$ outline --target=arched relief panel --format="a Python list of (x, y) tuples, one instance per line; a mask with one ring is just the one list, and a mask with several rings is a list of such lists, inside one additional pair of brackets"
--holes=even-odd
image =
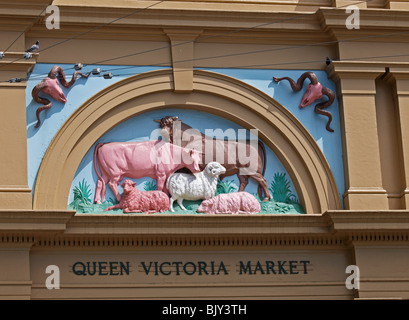
[(39, 170), (34, 192), (34, 209), (66, 209), (69, 192), (74, 175), (84, 156), (98, 139), (117, 125), (139, 114), (165, 108), (180, 108), (204, 111), (230, 120), (247, 129), (257, 128), (260, 139), (274, 152), (289, 174), (306, 213), (321, 213), (327, 210), (341, 209), (341, 205), (337, 188), (333, 176), (324, 156), (316, 143), (307, 131), (292, 114), (275, 100), (256, 89), (230, 77), (206, 71), (194, 71), (193, 91), (189, 93), (174, 93), (171, 70), (160, 70), (137, 75), (116, 83), (97, 94), (84, 103), (65, 123), (54, 138), (45, 155)]

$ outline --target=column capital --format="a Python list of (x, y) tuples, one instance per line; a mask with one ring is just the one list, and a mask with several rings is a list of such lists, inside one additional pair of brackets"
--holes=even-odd
[(13, 83), (1, 82), (3, 81), (7, 81), (13, 78), (26, 78), (27, 73), (31, 72), (35, 65), (36, 65), (39, 54), (37, 53), (32, 54), (32, 58), (27, 60), (23, 58), (25, 52), (5, 52), (4, 58), (0, 60), (0, 86), (14, 86), (12, 87), (21, 86), (25, 87), (25, 83), (19, 82)]
[(392, 77), (397, 80), (409, 80), (409, 63), (398, 63), (394, 64), (391, 64), (389, 68), (389, 71)]
[(23, 71), (21, 70), (29, 71), (34, 67), (36, 63), (39, 56), (39, 53), (32, 53), (32, 57), (28, 60), (24, 59), (24, 56), (25, 52), (5, 52), (4, 58), (0, 60), (0, 70), (3, 71), (3, 70), (8, 71)]
[(8, 106), (4, 110), (0, 119), (0, 142), (4, 156), (0, 161), (0, 201), (3, 205), (3, 209), (32, 209), (32, 194), (27, 182), (27, 143), (26, 120), (26, 81), (16, 82), (9, 82), (9, 80), (18, 78), (25, 79), (36, 63), (38, 57), (38, 53), (33, 54), (31, 59), (27, 60), (23, 58), (24, 52), (6, 52), (4, 57), (0, 61), (0, 99), (3, 105)]
[(196, 39), (203, 31), (202, 29), (196, 29), (176, 28), (168, 28), (163, 30), (167, 36), (168, 36), (171, 41), (183, 41), (181, 40), (187, 41), (191, 40), (192, 41)]
[(385, 80), (389, 81), (393, 83), (396, 90), (396, 94), (400, 97), (407, 96), (405, 97), (409, 96), (409, 63), (399, 63), (391, 65), (388, 69), (388, 72), (385, 78)]
[(375, 79), (379, 76), (385, 73), (385, 68), (391, 63), (381, 62), (352, 61), (333, 61), (326, 69), (328, 77), (334, 80), (345, 79)]

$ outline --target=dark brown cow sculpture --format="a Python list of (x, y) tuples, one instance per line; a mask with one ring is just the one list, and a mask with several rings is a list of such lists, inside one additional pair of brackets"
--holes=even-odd
[[(270, 195), (265, 177), (264, 176), (266, 164), (266, 151), (263, 143), (259, 140), (257, 150), (250, 150), (255, 148), (247, 141), (236, 141), (216, 139), (208, 136), (180, 121), (177, 117), (168, 116), (158, 120), (153, 120), (160, 124), (162, 137), (172, 143), (188, 149), (195, 149), (202, 153), (202, 160), (200, 164), (200, 169), (203, 170), (209, 162), (216, 161), (220, 163), (227, 171), (223, 174), (219, 176), (221, 180), (227, 176), (237, 175), (240, 183), (239, 191), (243, 191), (247, 185), (249, 177), (253, 179), (258, 183), (258, 197), (264, 201), (270, 201)], [(255, 170), (247, 170), (248, 174), (243, 174), (249, 166), (249, 162), (240, 161), (239, 153), (241, 151), (245, 150), (246, 154), (251, 161), (256, 161)], [(209, 145), (213, 150), (209, 157)], [(220, 154), (224, 155), (222, 161)], [(206, 158), (206, 151), (208, 155)]]

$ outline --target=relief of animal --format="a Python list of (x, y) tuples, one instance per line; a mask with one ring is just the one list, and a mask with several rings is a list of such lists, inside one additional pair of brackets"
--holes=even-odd
[(200, 159), (199, 151), (193, 150), (185, 150), (184, 148), (162, 141), (156, 140), (154, 141), (130, 142), (122, 142), (100, 143), (96, 145), (94, 152), (94, 168), (98, 178), (95, 194), (95, 203), (99, 204), (104, 201), (106, 190), (106, 184), (108, 184), (119, 202), (121, 199), (117, 186), (125, 177), (132, 179), (136, 179), (144, 177), (149, 177), (157, 180), (157, 190), (166, 191), (165, 182), (168, 176), (182, 168), (187, 168), (194, 173), (200, 171), (199, 165)]
[(214, 214), (253, 214), (257, 213), (261, 211), (261, 207), (259, 202), (254, 196), (247, 192), (234, 192), (232, 193), (220, 194), (210, 199), (204, 200), (198, 208), (197, 212), (201, 213)]
[[(200, 165), (202, 171), (209, 162), (216, 161), (226, 168), (226, 172), (220, 176), (221, 181), (226, 176), (237, 175), (240, 183), (239, 187), (239, 191), (243, 191), (248, 184), (249, 177), (253, 179), (258, 183), (258, 196), (265, 201), (269, 201), (271, 196), (269, 192), (267, 183), (264, 177), (266, 166), (266, 151), (263, 143), (259, 139), (257, 150), (247, 141), (227, 141), (207, 136), (199, 131), (182, 122), (177, 117), (167, 116), (159, 120), (153, 120), (158, 123), (162, 129), (162, 136), (168, 139), (169, 142), (184, 147), (191, 147), (202, 151), (202, 157)], [(240, 150), (248, 156), (247, 162), (243, 160)], [(256, 169), (247, 170), (250, 166)]]
[(209, 199), (215, 196), (218, 178), (220, 175), (225, 173), (226, 169), (218, 162), (211, 162), (206, 165), (204, 170), (198, 173), (193, 174), (181, 173), (175, 173), (170, 176), (166, 182), (166, 186), (171, 196), (169, 210), (174, 213), (173, 202), (177, 201), (182, 210), (187, 210), (183, 205), (183, 199), (192, 200)]
[(40, 97), (38, 93), (42, 92), (49, 95), (57, 101), (64, 103), (68, 102), (59, 84), (59, 81), (64, 88), (70, 88), (76, 81), (78, 74), (85, 78), (89, 77), (90, 73), (85, 75), (79, 72), (80, 71), (75, 71), (70, 82), (66, 82), (65, 74), (63, 70), (60, 66), (54, 66), (49, 73), (47, 77), (43, 79), (40, 83), (35, 86), (32, 91), (32, 98), (38, 103), (44, 104), (36, 110), (37, 123), (34, 128), (39, 128), (41, 123), (40, 118), (40, 113), (44, 110), (50, 109), (52, 105), (51, 101), (46, 98)]
[(167, 194), (161, 191), (140, 191), (135, 187), (136, 183), (131, 180), (127, 179), (121, 185), (124, 191), (121, 199), (117, 205), (111, 206), (105, 209), (104, 211), (107, 211), (115, 209), (122, 209), (124, 213), (136, 213), (140, 212), (151, 213), (163, 212), (169, 210), (169, 198)]
[(307, 78), (310, 80), (310, 84), (308, 85), (307, 90), (303, 97), (299, 106), (301, 108), (308, 106), (315, 102), (316, 100), (321, 99), (325, 94), (329, 100), (316, 104), (315, 108), (315, 112), (319, 114), (327, 116), (329, 119), (326, 126), (326, 129), (331, 132), (335, 132), (330, 126), (332, 119), (332, 114), (328, 111), (322, 109), (329, 107), (335, 99), (335, 95), (332, 90), (323, 86), (318, 80), (316, 76), (313, 72), (306, 72), (301, 75), (297, 81), (297, 83), (292, 79), (288, 77), (276, 78), (278, 77), (273, 77), (273, 79), (276, 83), (282, 80), (287, 80), (290, 84), (293, 91), (297, 92), (301, 90), (303, 85), (304, 80)]

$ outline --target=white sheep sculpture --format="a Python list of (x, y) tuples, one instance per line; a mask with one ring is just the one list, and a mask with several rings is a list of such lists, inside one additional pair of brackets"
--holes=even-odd
[(174, 213), (173, 202), (176, 200), (182, 210), (187, 210), (183, 205), (183, 200), (200, 200), (202, 199), (206, 200), (215, 196), (218, 177), (227, 171), (219, 162), (209, 162), (203, 171), (194, 174), (180, 173), (173, 173), (167, 180), (166, 187), (171, 196), (169, 210)]

